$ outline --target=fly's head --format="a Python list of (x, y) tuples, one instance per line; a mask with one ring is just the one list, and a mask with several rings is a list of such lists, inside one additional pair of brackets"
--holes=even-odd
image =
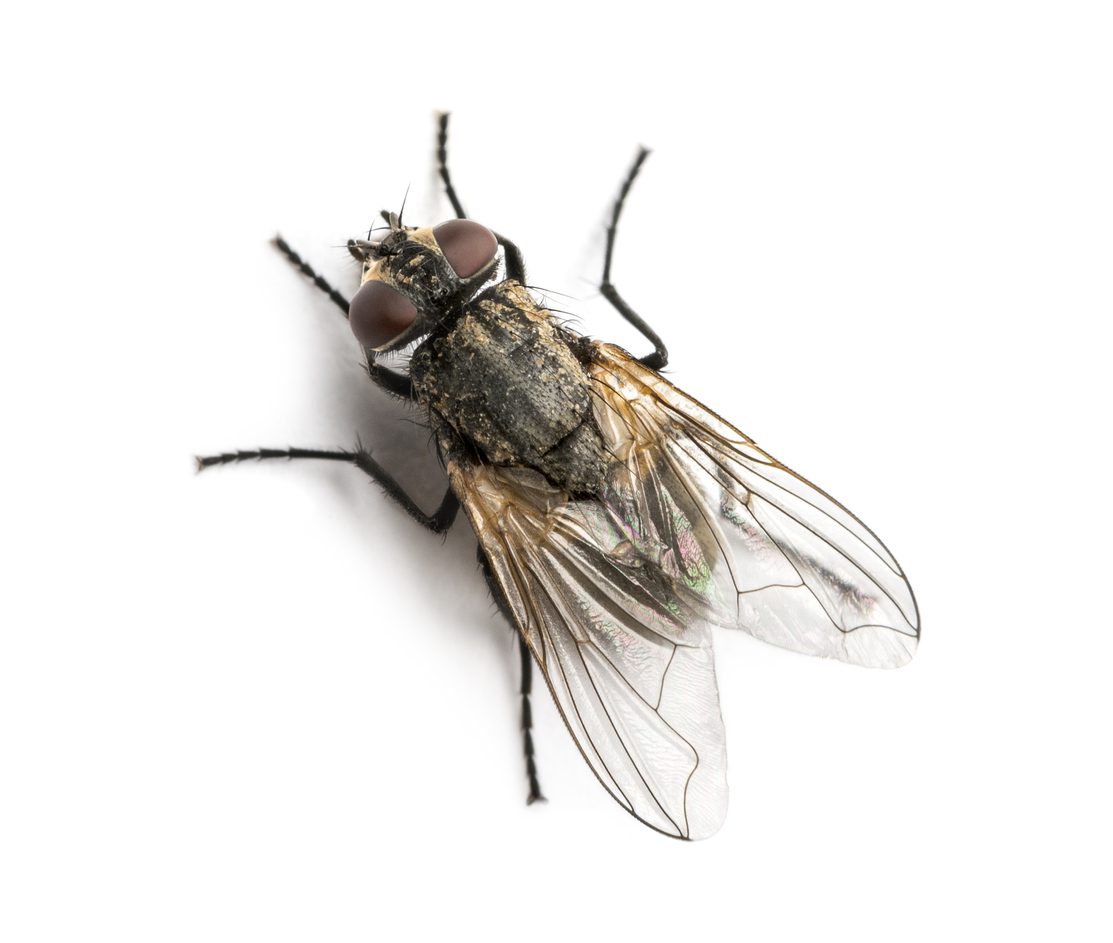
[(364, 265), (362, 284), (350, 302), (349, 319), (352, 331), (363, 346), (379, 353), (398, 349), (429, 333), (449, 312), (473, 296), (494, 274), (496, 266), (497, 239), (491, 231), (471, 220), (455, 219), (431, 228), (403, 227), (396, 213), (382, 213), (390, 229), (377, 240), (349, 240), (348, 251)]

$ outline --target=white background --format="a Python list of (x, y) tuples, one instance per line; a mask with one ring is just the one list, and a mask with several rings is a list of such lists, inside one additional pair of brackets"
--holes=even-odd
[[(0, 690), (0, 934), (5, 940), (744, 939), (1109, 939), (1110, 840), (1109, 351), (1111, 221), (1110, 26), (1102, 3), (838, 3), (483, 6), (416, 2), (348, 5), (66, 5), (4, 16), (3, 52), (3, 603)], [(698, 845), (668, 841), (631, 820), (597, 786), (540, 691), (537, 742), (547, 806), (527, 808), (517, 729), (516, 648), (485, 593), (466, 525), (441, 542), (415, 526), (351, 469), (308, 463), (193, 471), (192, 454), (261, 445), (348, 446), (360, 435), (430, 508), (443, 485), (425, 432), (361, 378), (358, 352), (337, 312), (266, 245), (276, 229), (347, 291), (357, 274), (340, 245), (409, 192), (408, 220), (434, 223), (450, 213), (433, 180), (433, 112), (452, 109), (454, 174), (469, 212), (522, 245), (532, 280), (594, 335), (645, 349), (597, 295), (604, 215), (638, 142), (655, 149), (629, 203), (616, 258), (615, 281), (669, 342), (672, 378), (863, 515), (898, 555), (916, 588), (926, 628), (916, 662), (889, 674), (820, 662), (721, 633), (717, 646), (733, 802), (724, 830)]]

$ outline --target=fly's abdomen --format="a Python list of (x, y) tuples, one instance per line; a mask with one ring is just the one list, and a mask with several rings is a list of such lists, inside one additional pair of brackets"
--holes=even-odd
[(454, 427), (457, 433), (478, 447), (494, 464), (527, 465), (543, 472), (555, 483), (575, 493), (595, 493), (602, 482), (605, 465), (601, 438), (594, 420), (589, 377), (545, 311), (535, 305), (525, 288), (510, 280), (494, 287), (474, 301), (446, 335), (432, 339), (416, 351), (410, 369), (416, 397)]

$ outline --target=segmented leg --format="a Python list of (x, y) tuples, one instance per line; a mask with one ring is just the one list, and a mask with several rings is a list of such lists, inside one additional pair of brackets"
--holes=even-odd
[(441, 113), (438, 117), (437, 149), (436, 153), (438, 172), (444, 186), (446, 194), (458, 218), (463, 219), (468, 217), (459, 199), (451, 180), (447, 164), (447, 142), (449, 113)]
[(217, 465), (272, 459), (319, 459), (345, 462), (354, 465), (370, 477), (418, 523), (436, 533), (444, 533), (452, 525), (460, 506), (454, 492), (448, 490), (436, 511), (431, 514), (425, 513), (389, 473), (384, 470), (366, 450), (359, 448), (352, 450), (324, 450), (297, 448), (283, 449), (263, 449), (231, 452), (208, 456), (200, 456), (196, 459), (198, 471)]
[[(527, 805), (538, 801), (546, 801), (539, 783), (532, 734), (532, 715), (530, 698), (532, 686), (532, 655), (522, 635), (515, 630), (519, 643), (520, 669), (521, 726), (527, 778), (529, 787)], [(494, 577), (487, 559), (482, 549), (478, 547), (477, 554), (481, 568), (491, 593), (500, 611), (513, 628), (515, 623), (503, 594)]]
[[(449, 113), (441, 113), (438, 117), (437, 151), (436, 152), (438, 172), (444, 186), (446, 194), (458, 218), (468, 218), (451, 180), (447, 164), (447, 144)], [(510, 240), (495, 232), (494, 234), (498, 243), (504, 250), (504, 258), (507, 277), (524, 284), (525, 280), (525, 269), (523, 256), (519, 248)]]
[(603, 295), (622, 316), (642, 334), (654, 347), (654, 352), (640, 359), (641, 363), (655, 370), (661, 370), (668, 362), (668, 352), (660, 337), (625, 301), (611, 282), (611, 266), (619, 219), (626, 199), (632, 185), (649, 153), (648, 149), (640, 148), (634, 162), (623, 183), (613, 209), (610, 223), (607, 230), (607, 236), (604, 269), (600, 289)]
[(536, 801), (545, 801), (540, 788), (537, 772), (532, 735), (532, 716), (530, 699), (532, 684), (533, 657), (524, 638), (519, 632), (518, 637), (520, 660), (521, 727), (523, 735), (523, 744), (529, 788), (526, 804), (531, 804)]
[[(276, 235), (271, 242), (278, 249), (291, 265), (307, 278), (320, 290), (348, 317), (349, 301), (295, 252), (281, 236)], [(373, 382), (391, 394), (408, 399), (413, 399), (412, 384), (408, 376), (381, 366), (375, 361), (374, 352), (366, 350), (368, 373)]]
[(272, 244), (276, 247), (293, 267), (306, 277), (334, 303), (343, 313), (346, 319), (348, 317), (349, 301), (295, 252), (280, 235), (275, 235), (272, 240)]

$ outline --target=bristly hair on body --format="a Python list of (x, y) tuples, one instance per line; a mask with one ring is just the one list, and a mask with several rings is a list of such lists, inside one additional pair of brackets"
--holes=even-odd
[[(344, 312), (365, 353), (369, 378), (387, 393), (415, 404), (434, 441), (449, 484), (438, 509), (427, 514), (366, 449), (259, 449), (198, 458), (198, 468), (249, 460), (309, 458), (346, 462), (362, 470), (414, 520), (443, 537), (462, 508), (477, 536), (479, 563), (496, 604), (516, 631), (520, 649), (523, 746), (530, 802), (542, 798), (532, 734), (531, 671), (537, 666), (566, 727), (596, 778), (626, 811), (658, 832), (680, 839), (703, 839), (719, 829), (727, 809), (726, 751), (711, 639), (711, 627), (736, 628), (777, 646), (861, 666), (895, 668), (911, 660), (920, 635), (918, 606), (903, 570), (879, 538), (845, 507), (662, 376), (669, 355), (661, 339), (621, 296), (610, 279), (621, 209), (649, 152), (640, 148), (610, 215), (600, 293), (654, 348), (639, 359), (620, 347), (584, 337), (527, 287), (523, 257), (515, 243), (467, 218), (447, 170), (447, 115), (439, 117), (437, 155), (440, 178), (457, 217), (432, 228), (405, 227), (401, 211), (381, 213), (387, 226), (347, 245), (363, 269), (361, 286), (349, 303), (278, 236), (276, 247)], [(380, 355), (411, 351), (402, 371), (382, 365)]]

